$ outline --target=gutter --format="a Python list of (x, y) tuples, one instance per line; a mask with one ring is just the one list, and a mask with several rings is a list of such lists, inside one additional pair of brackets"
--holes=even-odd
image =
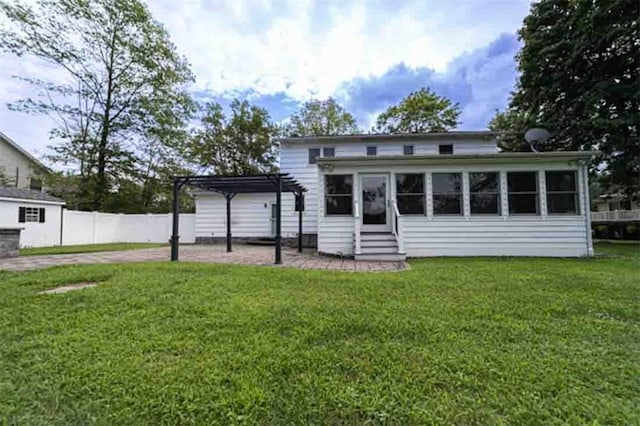
[(24, 203), (32, 203), (52, 205), (58, 205), (62, 206), (66, 205), (66, 202), (62, 201), (50, 201), (46, 200), (28, 199), (16, 198), (4, 197), (0, 197), (0, 201), (4, 201)]

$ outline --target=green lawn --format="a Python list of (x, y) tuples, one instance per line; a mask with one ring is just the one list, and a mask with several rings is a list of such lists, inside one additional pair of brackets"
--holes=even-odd
[(46, 255), (61, 254), (87, 253), (92, 252), (117, 251), (152, 248), (167, 246), (167, 244), (157, 243), (107, 243), (103, 244), (73, 245), (62, 246), (46, 247), (26, 248), (20, 249), (20, 256)]
[[(409, 272), (370, 274), (292, 270), (284, 268), (170, 263), (65, 267), (22, 273), (0, 273), (0, 414), (0, 423), (39, 424), (315, 423), (560, 424), (640, 424), (640, 257), (638, 246), (602, 245), (598, 249), (624, 257), (593, 259), (429, 259), (412, 261)], [(37, 295), (39, 290), (81, 281), (99, 281), (98, 287), (56, 295)]]

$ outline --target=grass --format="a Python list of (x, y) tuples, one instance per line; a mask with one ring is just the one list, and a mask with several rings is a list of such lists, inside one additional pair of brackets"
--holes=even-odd
[(70, 245), (62, 246), (26, 248), (20, 249), (20, 256), (47, 255), (85, 253), (111, 251), (119, 251), (162, 247), (167, 246), (167, 244), (159, 243), (106, 243), (104, 244)]
[[(0, 418), (0, 423), (41, 424), (313, 423), (562, 424), (640, 424), (640, 303), (640, 253), (637, 246), (600, 245), (597, 250), (621, 256), (603, 259), (511, 259), (489, 258), (415, 260), (409, 272), (376, 274), (292, 270), (287, 268), (169, 263), (64, 267), (23, 273), (0, 273)], [(98, 287), (57, 295), (38, 295), (37, 291), (79, 281), (100, 281)]]

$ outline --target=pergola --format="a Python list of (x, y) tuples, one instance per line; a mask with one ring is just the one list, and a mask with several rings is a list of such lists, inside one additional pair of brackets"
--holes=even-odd
[(194, 176), (175, 176), (173, 184), (173, 217), (171, 243), (171, 261), (177, 261), (179, 257), (179, 197), (181, 188), (186, 185), (206, 190), (212, 191), (222, 194), (226, 200), (226, 236), (227, 252), (232, 252), (231, 211), (231, 201), (237, 193), (276, 193), (276, 199), (275, 264), (282, 264), (281, 247), (281, 200), (283, 192), (294, 193), (296, 197), (296, 210), (298, 214), (298, 251), (302, 252), (302, 218), (304, 207), (304, 194), (307, 190), (288, 174), (276, 173), (271, 174), (227, 176), (206, 175)]

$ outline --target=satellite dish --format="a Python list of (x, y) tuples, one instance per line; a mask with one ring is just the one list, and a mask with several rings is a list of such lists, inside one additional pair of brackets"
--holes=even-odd
[(526, 141), (530, 145), (533, 152), (539, 152), (537, 148), (540, 144), (542, 144), (548, 140), (551, 136), (550, 132), (545, 129), (541, 128), (533, 128), (526, 131), (524, 136)]

